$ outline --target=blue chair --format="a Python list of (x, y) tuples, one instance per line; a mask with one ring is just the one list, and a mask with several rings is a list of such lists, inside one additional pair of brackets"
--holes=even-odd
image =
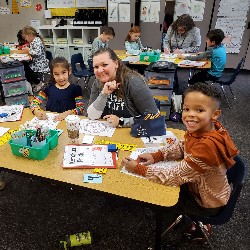
[(89, 71), (84, 63), (83, 58), (81, 53), (78, 53), (71, 56), (71, 63), (72, 71), (73, 75), (79, 78), (84, 78), (87, 86), (90, 77), (94, 75), (94, 73)]
[(229, 168), (227, 171), (227, 175), (228, 181), (232, 188), (232, 192), (229, 200), (227, 204), (223, 208), (218, 215), (209, 217), (205, 216), (194, 216), (180, 215), (175, 222), (171, 225), (162, 233), (161, 237), (163, 237), (169, 230), (173, 228), (182, 221), (185, 216), (192, 220), (195, 225), (199, 227), (211, 249), (213, 249), (212, 245), (209, 239), (209, 236), (206, 229), (205, 230), (204, 224), (219, 225), (224, 224), (229, 221), (233, 214), (234, 209), (241, 192), (243, 185), (247, 175), (247, 166), (238, 155), (234, 159), (236, 162), (233, 167)]
[(237, 67), (233, 72), (232, 74), (222, 74), (222, 75), (219, 79), (212, 82), (212, 84), (219, 83), (225, 98), (228, 104), (229, 108), (231, 108), (230, 104), (224, 89), (224, 86), (228, 86), (231, 93), (233, 97), (233, 99), (237, 99), (236, 98), (231, 88), (231, 84), (236, 80), (236, 78), (240, 72), (240, 71), (242, 68), (245, 61), (245, 58), (242, 58)]

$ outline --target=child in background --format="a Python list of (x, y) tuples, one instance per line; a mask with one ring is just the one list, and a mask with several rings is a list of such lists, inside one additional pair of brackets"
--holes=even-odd
[(27, 50), (29, 54), (32, 58), (31, 62), (27, 63), (24, 64), (25, 74), (26, 78), (32, 85), (36, 85), (40, 83), (43, 79), (44, 73), (48, 73), (49, 71), (49, 67), (48, 63), (49, 63), (46, 57), (46, 51), (45, 46), (41, 37), (33, 27), (29, 26), (25, 26), (22, 31), (22, 35), (25, 40), (30, 43), (30, 47)]
[(222, 42), (225, 36), (224, 37), (224, 32), (220, 29), (216, 29), (208, 32), (206, 36), (206, 42), (208, 49), (203, 53), (199, 53), (198, 55), (194, 56), (185, 56), (181, 54), (178, 54), (178, 58), (197, 61), (208, 58), (211, 62), (211, 68), (207, 70), (203, 70), (197, 73), (189, 80), (189, 84), (191, 85), (197, 82), (203, 82), (209, 80), (213, 81), (218, 79), (221, 75), (224, 69), (226, 62), (226, 50)]
[(19, 30), (17, 34), (18, 44), (17, 46), (18, 50), (25, 50), (29, 45), (29, 44), (23, 37), (22, 30)]
[[(141, 154), (136, 161), (130, 158), (124, 158), (122, 163), (128, 171), (144, 176), (150, 180), (164, 185), (177, 186), (181, 186), (180, 196), (176, 205), (166, 210), (168, 219), (169, 226), (180, 214), (210, 216), (217, 214), (223, 206), (227, 204), (231, 193), (231, 189), (227, 179), (226, 170), (234, 165), (235, 161), (232, 159), (239, 153), (235, 146), (226, 129), (217, 120), (221, 113), (220, 106), (221, 97), (219, 91), (213, 86), (202, 83), (197, 83), (188, 87), (184, 94), (184, 101), (182, 119), (187, 129), (185, 136), (185, 140), (174, 144), (173, 146), (160, 149), (158, 152)], [(176, 167), (172, 168), (166, 168), (150, 167), (150, 164), (156, 163), (162, 161), (168, 161), (182, 159)], [(208, 230), (211, 225), (207, 225)]]
[(58, 121), (64, 120), (68, 115), (72, 114), (79, 115), (83, 114), (84, 107), (81, 87), (77, 85), (69, 83), (68, 79), (71, 72), (70, 66), (68, 62), (65, 58), (61, 57), (57, 57), (52, 60), (50, 64), (51, 78), (51, 82), (40, 91), (38, 95), (32, 101), (30, 107), (34, 115), (39, 119), (47, 119), (46, 112), (40, 109), (42, 108), (40, 106), (47, 98), (46, 109), (48, 111), (61, 113), (55, 117), (55, 120)]
[(94, 53), (100, 49), (103, 48), (108, 48), (108, 42), (115, 37), (115, 33), (113, 28), (112, 27), (104, 26), (101, 29), (101, 34), (97, 37), (96, 37), (92, 43), (91, 55), (89, 60), (88, 61), (89, 68), (90, 72), (94, 72), (93, 67), (93, 62), (92, 58)]
[(108, 48), (108, 42), (115, 37), (115, 33), (113, 28), (111, 27), (103, 26), (101, 32), (101, 34), (97, 37), (96, 37), (92, 43), (92, 47), (91, 54), (92, 55), (101, 48)]
[(125, 47), (126, 51), (128, 54), (137, 55), (140, 53), (143, 48), (140, 38), (141, 31), (139, 26), (133, 26), (130, 30), (125, 41)]

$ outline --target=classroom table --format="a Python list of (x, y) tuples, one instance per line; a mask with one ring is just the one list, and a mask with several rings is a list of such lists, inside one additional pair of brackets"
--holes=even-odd
[[(16, 156), (12, 154), (9, 143), (6, 143), (0, 147), (0, 153), (1, 157), (0, 170), (23, 174), (30, 176), (34, 176), (51, 181), (57, 181), (61, 183), (73, 185), (80, 187), (102, 192), (102, 193), (114, 195), (145, 203), (148, 206), (158, 209), (175, 205), (177, 203), (179, 195), (179, 187), (173, 187), (157, 184), (148, 180), (128, 175), (120, 172), (121, 168), (120, 163), (123, 157), (131, 155), (129, 151), (119, 151), (118, 163), (116, 169), (109, 169), (103, 177), (103, 181), (102, 184), (97, 184), (83, 183), (83, 174), (88, 173), (93, 173), (93, 170), (89, 169), (66, 169), (62, 168), (62, 163), (65, 145), (69, 144), (65, 121), (61, 121), (58, 125), (57, 128), (65, 130), (59, 137), (59, 141), (57, 147), (49, 152), (49, 154), (44, 160), (40, 161)], [(134, 138), (130, 136), (130, 128), (117, 128), (112, 138), (95, 136), (95, 140), (103, 139), (115, 142), (132, 144), (136, 144), (139, 147), (144, 147), (142, 140), (139, 138)], [(34, 116), (28, 108), (25, 108), (22, 117), (21, 121), (0, 123), (0, 127), (7, 127), (12, 129), (16, 129), (26, 121), (31, 120)], [(160, 215), (157, 219), (156, 235), (155, 244), (156, 249), (160, 249), (161, 241), (161, 219)], [(179, 139), (183, 138), (184, 131), (175, 129), (168, 128), (167, 130), (172, 131)], [(80, 142), (83, 135), (81, 133), (80, 138)]]

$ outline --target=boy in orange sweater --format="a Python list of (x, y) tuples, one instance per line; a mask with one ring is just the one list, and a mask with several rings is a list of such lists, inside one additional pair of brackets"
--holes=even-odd
[[(220, 107), (221, 93), (214, 87), (201, 82), (188, 87), (184, 94), (184, 101), (182, 119), (187, 129), (185, 136), (185, 140), (175, 144), (171, 147), (163, 148), (155, 153), (145, 153), (140, 155), (136, 161), (130, 158), (123, 158), (122, 163), (128, 171), (144, 176), (150, 180), (162, 184), (172, 186), (181, 186), (181, 190), (179, 200), (175, 206), (167, 209), (173, 215), (171, 219), (175, 219), (179, 214), (209, 216), (217, 214), (220, 210), (228, 201), (231, 193), (231, 189), (226, 176), (226, 170), (234, 165), (234, 157), (239, 153), (235, 146), (226, 129), (217, 120), (221, 113)], [(168, 161), (182, 159), (176, 167), (164, 169), (150, 166), (150, 164), (156, 163), (160, 161)]]

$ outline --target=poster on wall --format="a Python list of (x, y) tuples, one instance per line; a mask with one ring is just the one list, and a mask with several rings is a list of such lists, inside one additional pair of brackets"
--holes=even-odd
[(20, 6), (23, 8), (31, 8), (32, 6), (32, 0), (21, 0), (20, 2)]
[(247, 18), (247, 14), (249, 10), (249, 0), (242, 0), (236, 4), (234, 0), (221, 0), (219, 5), (216, 24), (215, 27), (223, 30), (227, 39), (224, 40), (226, 41), (224, 44), (228, 53), (239, 53), (240, 51), (243, 36), (246, 24)]
[(159, 22), (160, 8), (160, 1), (158, 0), (142, 0), (141, 2), (140, 17), (140, 21), (145, 22), (153, 22), (157, 23)]
[(174, 20), (175, 20), (180, 16), (184, 14), (188, 14), (192, 17), (194, 21), (202, 21), (203, 19), (205, 7), (205, 0), (176, 0), (175, 9)]
[(130, 0), (109, 0), (108, 3), (108, 22), (130, 22)]

